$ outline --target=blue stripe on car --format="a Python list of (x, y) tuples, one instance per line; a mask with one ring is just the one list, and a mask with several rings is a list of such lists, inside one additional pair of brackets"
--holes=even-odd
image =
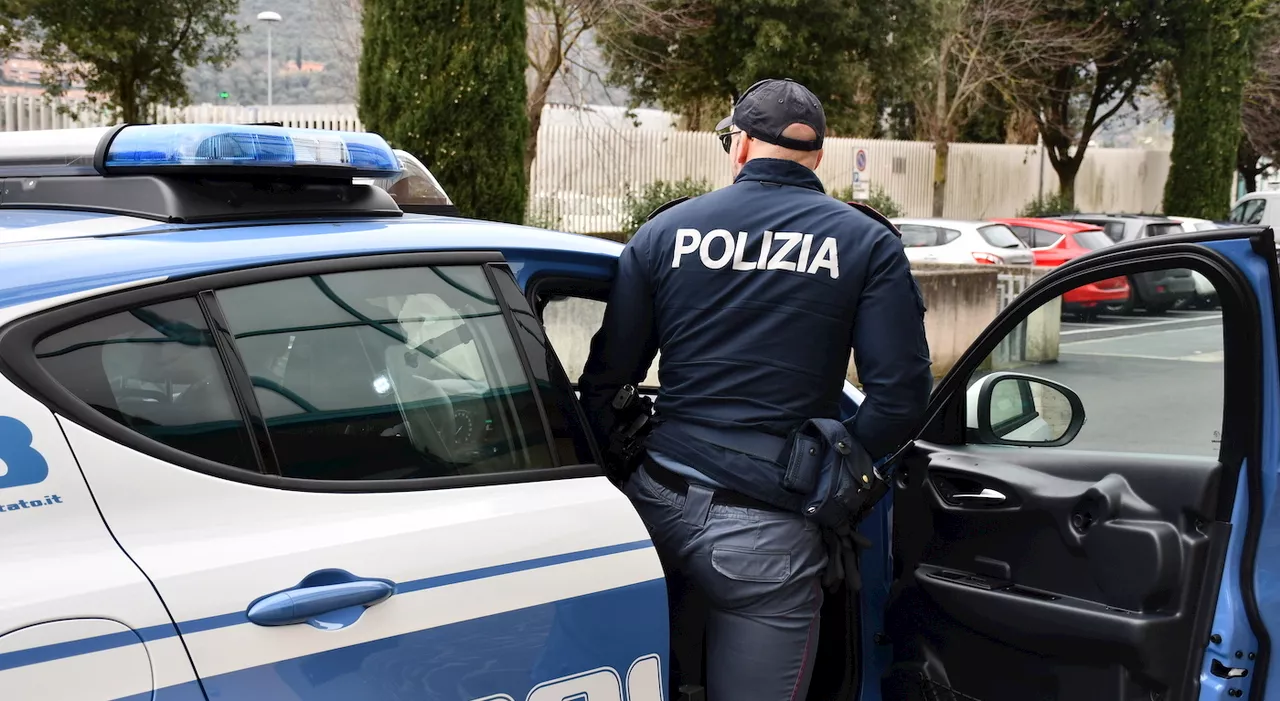
[[(668, 622), (665, 615), (653, 615), (667, 610), (665, 580), (655, 580), (340, 648), (202, 678), (209, 700), (287, 698), (309, 701), (467, 701), (503, 693), (521, 700), (539, 683), (608, 666), (615, 670), (624, 685), (631, 662), (651, 653), (667, 660)], [(668, 669), (660, 670), (665, 689)], [(156, 699), (169, 701), (162, 692)], [(137, 701), (141, 696), (118, 701)]]
[[(165, 624), (128, 632), (116, 633), (62, 642), (0, 654), (0, 671), (137, 644), (139, 635), (146, 641), (158, 640), (178, 635), (173, 625)], [(397, 593), (405, 593), (503, 575), (648, 548), (652, 547), (650, 541), (644, 540), (555, 555), (404, 582), (397, 584)], [(246, 613), (241, 611), (182, 622), (177, 625), (183, 634), (190, 634), (248, 623)]]

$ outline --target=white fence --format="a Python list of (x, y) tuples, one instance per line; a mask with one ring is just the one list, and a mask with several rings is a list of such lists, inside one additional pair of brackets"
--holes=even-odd
[[(708, 132), (683, 132), (661, 127), (640, 128), (598, 120), (544, 119), (530, 189), (530, 217), (539, 224), (581, 233), (618, 232), (625, 212), (625, 195), (657, 180), (702, 179), (713, 189), (731, 183), (730, 167), (717, 139)], [(969, 144), (951, 145), (944, 215), (955, 218), (983, 218), (1013, 215), (1039, 194), (1057, 192), (1058, 178), (1036, 146)], [(829, 138), (818, 172), (829, 192), (851, 187), (857, 150), (867, 151), (867, 166), (861, 177), (893, 198), (908, 216), (928, 216), (932, 213), (934, 149), (931, 143)], [(1159, 212), (1169, 164), (1168, 151), (1090, 148), (1076, 181), (1076, 205), (1085, 211)], [(355, 105), (252, 107), (202, 105), (183, 108), (158, 108), (149, 119), (156, 122), (281, 122), (288, 126), (362, 131)], [(38, 98), (0, 95), (0, 131), (100, 126), (112, 123), (103, 112), (68, 103), (73, 115)]]
[[(266, 107), (251, 106), (198, 105), (180, 108), (155, 107), (148, 116), (148, 121), (156, 123), (180, 123), (213, 122), (238, 123), (283, 122), (286, 126), (340, 130), (363, 131), (354, 105), (293, 105)], [(58, 101), (54, 102), (26, 96), (0, 95), (0, 132), (109, 126), (118, 122), (102, 109), (95, 109), (83, 102)]]

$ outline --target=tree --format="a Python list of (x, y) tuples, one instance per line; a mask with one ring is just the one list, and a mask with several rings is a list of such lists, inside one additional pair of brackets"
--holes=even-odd
[(418, 156), (442, 183), (461, 211), (469, 216), (508, 222), (523, 222), (527, 198), (527, 182), (522, 165), (528, 133), (525, 75), (526, 16), (522, 0), (365, 0), (358, 108), (365, 127), (384, 136), (392, 145)]
[(49, 95), (62, 95), (71, 84), (84, 84), (91, 104), (103, 104), (123, 122), (145, 122), (149, 107), (161, 104), (179, 106), (190, 101), (184, 70), (204, 63), (219, 67), (228, 65), (237, 53), (237, 35), (244, 30), (233, 21), (240, 0), (172, 0), (160, 4), (150, 0), (9, 0), (23, 3), (21, 34), (36, 45), (35, 55), (44, 65), (42, 82)]
[(1259, 29), (1258, 49), (1252, 74), (1244, 89), (1242, 112), (1243, 134), (1237, 152), (1237, 169), (1248, 193), (1255, 191), (1257, 178), (1265, 171), (1264, 158), (1272, 163), (1280, 162), (1280, 8), (1272, 4), (1267, 11), (1267, 20)]
[(1015, 92), (1017, 86), (1048, 66), (1061, 67), (1072, 63), (1080, 50), (1095, 40), (1091, 32), (1048, 17), (1040, 0), (936, 0), (929, 19), (932, 41), (920, 45), (922, 70), (911, 86), (918, 136), (933, 142), (935, 151), (933, 216), (943, 216), (950, 144), (958, 138), (961, 129), (998, 91)]
[(549, 91), (555, 78), (565, 75), (566, 66), (574, 66), (589, 73), (594, 70), (581, 64), (580, 53), (590, 34), (605, 22), (615, 27), (615, 32), (622, 31), (672, 39), (680, 33), (700, 26), (697, 1), (666, 6), (647, 0), (529, 0), (526, 4), (528, 28), (527, 50), (531, 76), (531, 84), (527, 101), (527, 115), (530, 131), (524, 159), (525, 172), (528, 177), (537, 152), (539, 130)]
[(1170, 169), (1164, 192), (1164, 212), (1211, 219), (1224, 219), (1232, 199), (1231, 185), (1236, 167), (1242, 130), (1241, 121), (1245, 84), (1254, 67), (1256, 28), (1263, 19), (1264, 0), (1177, 0), (1177, 28), (1182, 44), (1172, 63), (1177, 86), (1174, 139)]
[(906, 21), (924, 0), (813, 0), (801, 3), (790, 0), (700, 0), (692, 7), (682, 0), (657, 0), (650, 5), (658, 11), (684, 7), (699, 27), (674, 37), (658, 35), (625, 24), (606, 23), (601, 26), (602, 47), (612, 83), (626, 87), (636, 104), (659, 103), (665, 108), (683, 115), (689, 128), (709, 128), (730, 112), (732, 104), (748, 86), (763, 78), (791, 78), (804, 84), (823, 101), (831, 133), (847, 132), (853, 125), (870, 123), (875, 104), (869, 79), (873, 67), (897, 54), (897, 47), (906, 44), (916, 25)]
[(1009, 87), (1009, 95), (1035, 120), (1050, 162), (1059, 177), (1060, 191), (1066, 201), (1074, 202), (1076, 179), (1091, 139), (1101, 126), (1126, 105), (1134, 105), (1135, 96), (1151, 81), (1155, 68), (1172, 54), (1169, 0), (1073, 0), (1046, 7), (1045, 17), (1090, 39), (1075, 48), (1073, 55), (1033, 64), (1030, 76)]

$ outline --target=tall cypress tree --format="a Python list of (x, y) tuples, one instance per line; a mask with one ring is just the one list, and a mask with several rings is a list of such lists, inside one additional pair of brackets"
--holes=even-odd
[(359, 86), (359, 112), (366, 129), (383, 135), (392, 146), (413, 153), (429, 168), (465, 216), (509, 222), (523, 222), (528, 194), (522, 159), (528, 134), (526, 110), (526, 20), (523, 0), (366, 0)]
[(1262, 3), (1257, 0), (1183, 0), (1176, 4), (1182, 46), (1173, 61), (1177, 90), (1174, 143), (1171, 153), (1171, 166), (1164, 193), (1164, 211), (1168, 214), (1224, 220), (1234, 195), (1231, 189), (1241, 135), (1241, 115), (1244, 87), (1251, 71), (1254, 54), (1255, 29)]

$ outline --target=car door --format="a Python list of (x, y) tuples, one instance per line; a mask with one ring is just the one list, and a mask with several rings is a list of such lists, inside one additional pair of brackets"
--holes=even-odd
[[(1277, 624), (1275, 568), (1268, 555), (1276, 540), (1274, 487), (1280, 452), (1276, 335), (1276, 265), (1272, 230), (1255, 228), (1166, 237), (1111, 246), (1066, 264), (1033, 285), (994, 321), (935, 390), (926, 427), (893, 473), (893, 594), (879, 625), (893, 660), (886, 668), (866, 657), (865, 672), (881, 680), (883, 699), (1075, 700), (1263, 698), (1274, 664), (1268, 631)], [(1069, 331), (1059, 326), (1056, 309), (1065, 293), (1100, 279), (1173, 269), (1195, 269), (1215, 285), (1223, 312), (1140, 329), (1125, 324)], [(1016, 364), (993, 352), (1010, 338), (1026, 340)]]
[(23, 368), (54, 405), (98, 504), (119, 543), (149, 577), (171, 612), (209, 698), (322, 700), (445, 699), (451, 701), (592, 698), (638, 701), (661, 699), (667, 656), (666, 597), (661, 568), (643, 525), (624, 497), (604, 478), (568, 385), (548, 372), (544, 339), (500, 254), (418, 253), (275, 265), (122, 292), (68, 307), (16, 327), (29, 355)]

